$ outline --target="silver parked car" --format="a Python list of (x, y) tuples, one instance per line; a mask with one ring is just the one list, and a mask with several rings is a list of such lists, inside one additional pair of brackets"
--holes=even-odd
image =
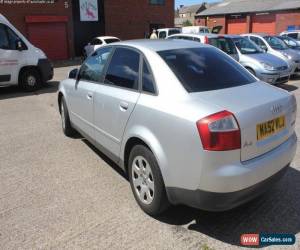
[(278, 57), (268, 53), (266, 53), (248, 39), (244, 37), (231, 35), (231, 38), (234, 42), (237, 48), (238, 52), (239, 61), (244, 67), (261, 80), (271, 84), (279, 84), (283, 83), (288, 82), (290, 75), (290, 70), (289, 66), (286, 61)]
[(246, 34), (242, 36), (245, 36), (249, 38), (249, 39), (255, 43), (262, 49), (269, 53), (279, 57), (282, 59), (287, 61), (291, 68), (291, 75), (299, 75), (300, 73), (300, 54), (295, 51), (289, 48), (283, 41), (279, 39), (275, 36), (264, 35), (254, 34)]
[(154, 215), (163, 211), (171, 204), (184, 204), (194, 207), (212, 211), (227, 210), (245, 203), (264, 192), (282, 176), (295, 155), (297, 141), (295, 132), (296, 106), (295, 97), (288, 92), (259, 81), (243, 67), (228, 55), (211, 46), (188, 41), (168, 40), (135, 40), (108, 45), (98, 50), (84, 62), (80, 69), (71, 71), (69, 78), (59, 83), (58, 100), (64, 134), (70, 136), (76, 130), (119, 165), (128, 174), (134, 197), (142, 209), (149, 214)]

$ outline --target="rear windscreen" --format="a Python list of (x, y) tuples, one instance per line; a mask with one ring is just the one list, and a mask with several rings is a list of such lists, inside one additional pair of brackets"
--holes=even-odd
[(181, 33), (181, 31), (179, 30), (169, 30), (168, 34), (169, 36), (172, 35)]
[(105, 39), (105, 42), (108, 44), (116, 42), (117, 42), (121, 41), (119, 39), (115, 39), (111, 38), (113, 39)]
[(188, 92), (198, 92), (214, 90), (234, 87), (249, 84), (255, 82), (256, 80), (247, 70), (234, 60), (228, 56), (225, 55), (220, 51), (214, 48), (205, 48), (201, 48), (178, 49), (174, 50), (160, 51), (158, 53), (171, 69)]
[(223, 38), (220, 37), (216, 38), (209, 38), (209, 44), (213, 45), (213, 46), (218, 48), (222, 50), (224, 52), (231, 55), (236, 54), (237, 54), (237, 51), (234, 44), (232, 40), (228, 38)]

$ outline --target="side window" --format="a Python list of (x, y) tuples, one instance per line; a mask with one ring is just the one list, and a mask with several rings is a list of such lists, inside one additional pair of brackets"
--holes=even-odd
[(167, 35), (165, 31), (161, 31), (163, 32), (159, 32), (159, 38), (162, 39), (166, 38)]
[(91, 43), (91, 45), (101, 45), (102, 43), (103, 42), (99, 39), (93, 39)]
[(9, 42), (5, 26), (1, 24), (0, 25), (0, 49), (3, 49), (8, 50), (9, 48)]
[(142, 89), (143, 91), (155, 94), (154, 80), (152, 75), (145, 60), (143, 62), (143, 68), (142, 85)]
[(23, 43), (23, 47), (27, 47), (26, 46), (16, 34), (8, 27), (7, 28), (8, 37), (9, 39), (10, 49), (15, 50), (17, 50), (17, 42), (20, 41)]
[(105, 81), (106, 83), (111, 84), (115, 86), (132, 89), (138, 89), (139, 79), (139, 66), (140, 54), (137, 52), (130, 49), (124, 48), (117, 48), (114, 53), (106, 74)]
[(259, 47), (266, 47), (266, 45), (260, 38), (256, 37), (250, 37), (250, 40), (257, 44)]
[(109, 48), (105, 48), (98, 50), (89, 57), (87, 59), (83, 64), (80, 69), (79, 75), (78, 78), (79, 80), (83, 80), (95, 82), (100, 82), (105, 66), (111, 52), (112, 48), (107, 47)]
[(290, 33), (286, 35), (290, 37), (292, 37), (290, 38), (298, 39), (298, 34), (296, 33)]
[(194, 41), (199, 42), (201, 42), (200, 38), (194, 37), (194, 39), (193, 37)]

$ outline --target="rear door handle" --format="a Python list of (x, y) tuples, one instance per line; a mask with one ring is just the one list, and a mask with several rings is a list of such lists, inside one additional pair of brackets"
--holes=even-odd
[(91, 100), (93, 98), (93, 94), (90, 92), (88, 92), (87, 95), (87, 99)]
[(126, 102), (122, 101), (121, 103), (120, 101), (120, 109), (123, 111), (127, 111), (129, 106), (130, 105)]

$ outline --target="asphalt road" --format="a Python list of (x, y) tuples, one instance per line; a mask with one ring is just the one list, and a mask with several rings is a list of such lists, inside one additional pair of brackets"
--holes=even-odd
[[(292, 233), (297, 234), (297, 244), (288, 249), (300, 249), (300, 146), (296, 157), (286, 175), (268, 194), (237, 209), (222, 213), (209, 213), (181, 206), (173, 208), (158, 218), (149, 217), (140, 210), (135, 201), (126, 178), (119, 169), (83, 138), (68, 139), (62, 134), (57, 105), (57, 92), (58, 81), (64, 78), (70, 68), (60, 68), (55, 70), (55, 80), (43, 89), (31, 94), (23, 93), (14, 87), (0, 88), (0, 249), (201, 249), (230, 249), (239, 248), (241, 233), (275, 232)], [(290, 91), (300, 100), (300, 80), (282, 86)], [(300, 119), (298, 119), (296, 130), (300, 131)]]

